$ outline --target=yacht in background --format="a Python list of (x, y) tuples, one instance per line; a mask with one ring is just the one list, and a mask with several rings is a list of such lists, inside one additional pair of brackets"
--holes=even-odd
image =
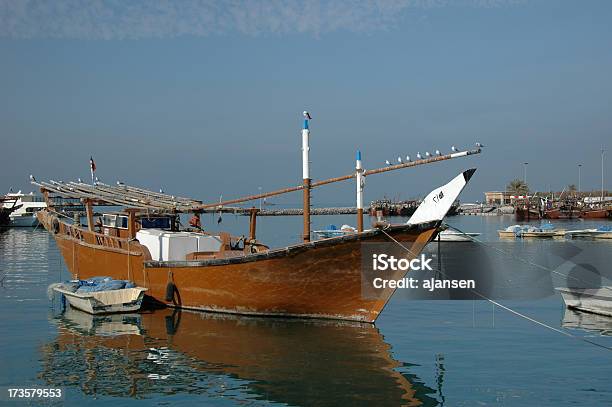
[(8, 193), (3, 200), (3, 208), (11, 211), (9, 215), (9, 223), (5, 226), (12, 227), (34, 227), (38, 225), (38, 220), (35, 213), (39, 210), (47, 207), (42, 196), (38, 196), (31, 192), (30, 194), (24, 194), (20, 191), (16, 193)]

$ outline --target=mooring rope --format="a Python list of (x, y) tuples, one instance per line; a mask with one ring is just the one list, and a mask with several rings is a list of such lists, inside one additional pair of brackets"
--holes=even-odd
[[(480, 293), (474, 289), (468, 289), (473, 293), (483, 299), (488, 301), (497, 306), (511, 313), (538, 325), (571, 338), (582, 341), (600, 348), (612, 351), (612, 347), (607, 346), (590, 340), (586, 338), (574, 335), (568, 332), (558, 328), (556, 328), (543, 322), (537, 320), (531, 317), (502, 304)], [(415, 257), (416, 254), (394, 238), (383, 229), (378, 229), (384, 234), (401, 247)], [(435, 270), (445, 277), (448, 276), (440, 270)]]
[[(460, 233), (465, 236), (469, 238), (474, 242), (508, 256), (527, 264), (548, 272), (558, 275), (567, 279), (571, 279), (584, 284), (586, 283), (585, 281), (573, 276), (567, 275), (539, 264), (533, 262), (525, 259), (486, 243), (453, 226), (445, 224), (445, 226)], [(612, 289), (611, 287), (602, 286), (602, 288), (608, 289)]]

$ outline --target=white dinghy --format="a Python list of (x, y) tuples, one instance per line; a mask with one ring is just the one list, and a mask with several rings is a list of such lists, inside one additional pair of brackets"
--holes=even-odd
[(71, 307), (92, 314), (102, 314), (121, 313), (138, 311), (141, 307), (144, 298), (144, 294), (147, 289), (142, 287), (136, 287), (130, 282), (122, 280), (115, 280), (108, 278), (95, 278), (85, 281), (81, 280), (77, 280), (64, 283), (53, 284), (50, 289), (64, 296)]
[(606, 286), (594, 289), (582, 288), (556, 288), (557, 291), (560, 292), (567, 307), (593, 313), (612, 317), (612, 286)]

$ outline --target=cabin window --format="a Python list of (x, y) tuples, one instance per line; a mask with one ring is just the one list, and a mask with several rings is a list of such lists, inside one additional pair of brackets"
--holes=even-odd
[(127, 229), (128, 227), (128, 217), (126, 216), (118, 216), (116, 222), (116, 227), (118, 228)]
[(105, 214), (104, 216), (103, 214), (102, 220), (103, 226), (110, 227), (116, 227), (116, 215), (109, 215)]
[(102, 217), (102, 225), (105, 227), (124, 229), (128, 229), (128, 216), (116, 215), (104, 214)]
[(163, 229), (170, 229), (171, 225), (170, 218), (166, 217), (155, 217), (151, 218), (141, 218), (140, 220), (142, 229), (152, 228)]

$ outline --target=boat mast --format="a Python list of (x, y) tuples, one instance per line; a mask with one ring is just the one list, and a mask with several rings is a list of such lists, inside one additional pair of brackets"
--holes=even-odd
[(363, 193), (364, 181), (362, 164), (361, 159), (361, 152), (357, 150), (356, 161), (356, 196), (357, 218), (357, 229), (359, 233), (363, 232)]
[(600, 202), (602, 208), (604, 204), (604, 150), (602, 145), (601, 154), (601, 200)]
[(303, 113), (304, 117), (304, 124), (302, 132), (302, 150), (303, 172), (303, 242), (310, 242), (310, 200), (311, 180), (309, 170), (309, 119), (311, 118), (308, 112), (304, 111)]

